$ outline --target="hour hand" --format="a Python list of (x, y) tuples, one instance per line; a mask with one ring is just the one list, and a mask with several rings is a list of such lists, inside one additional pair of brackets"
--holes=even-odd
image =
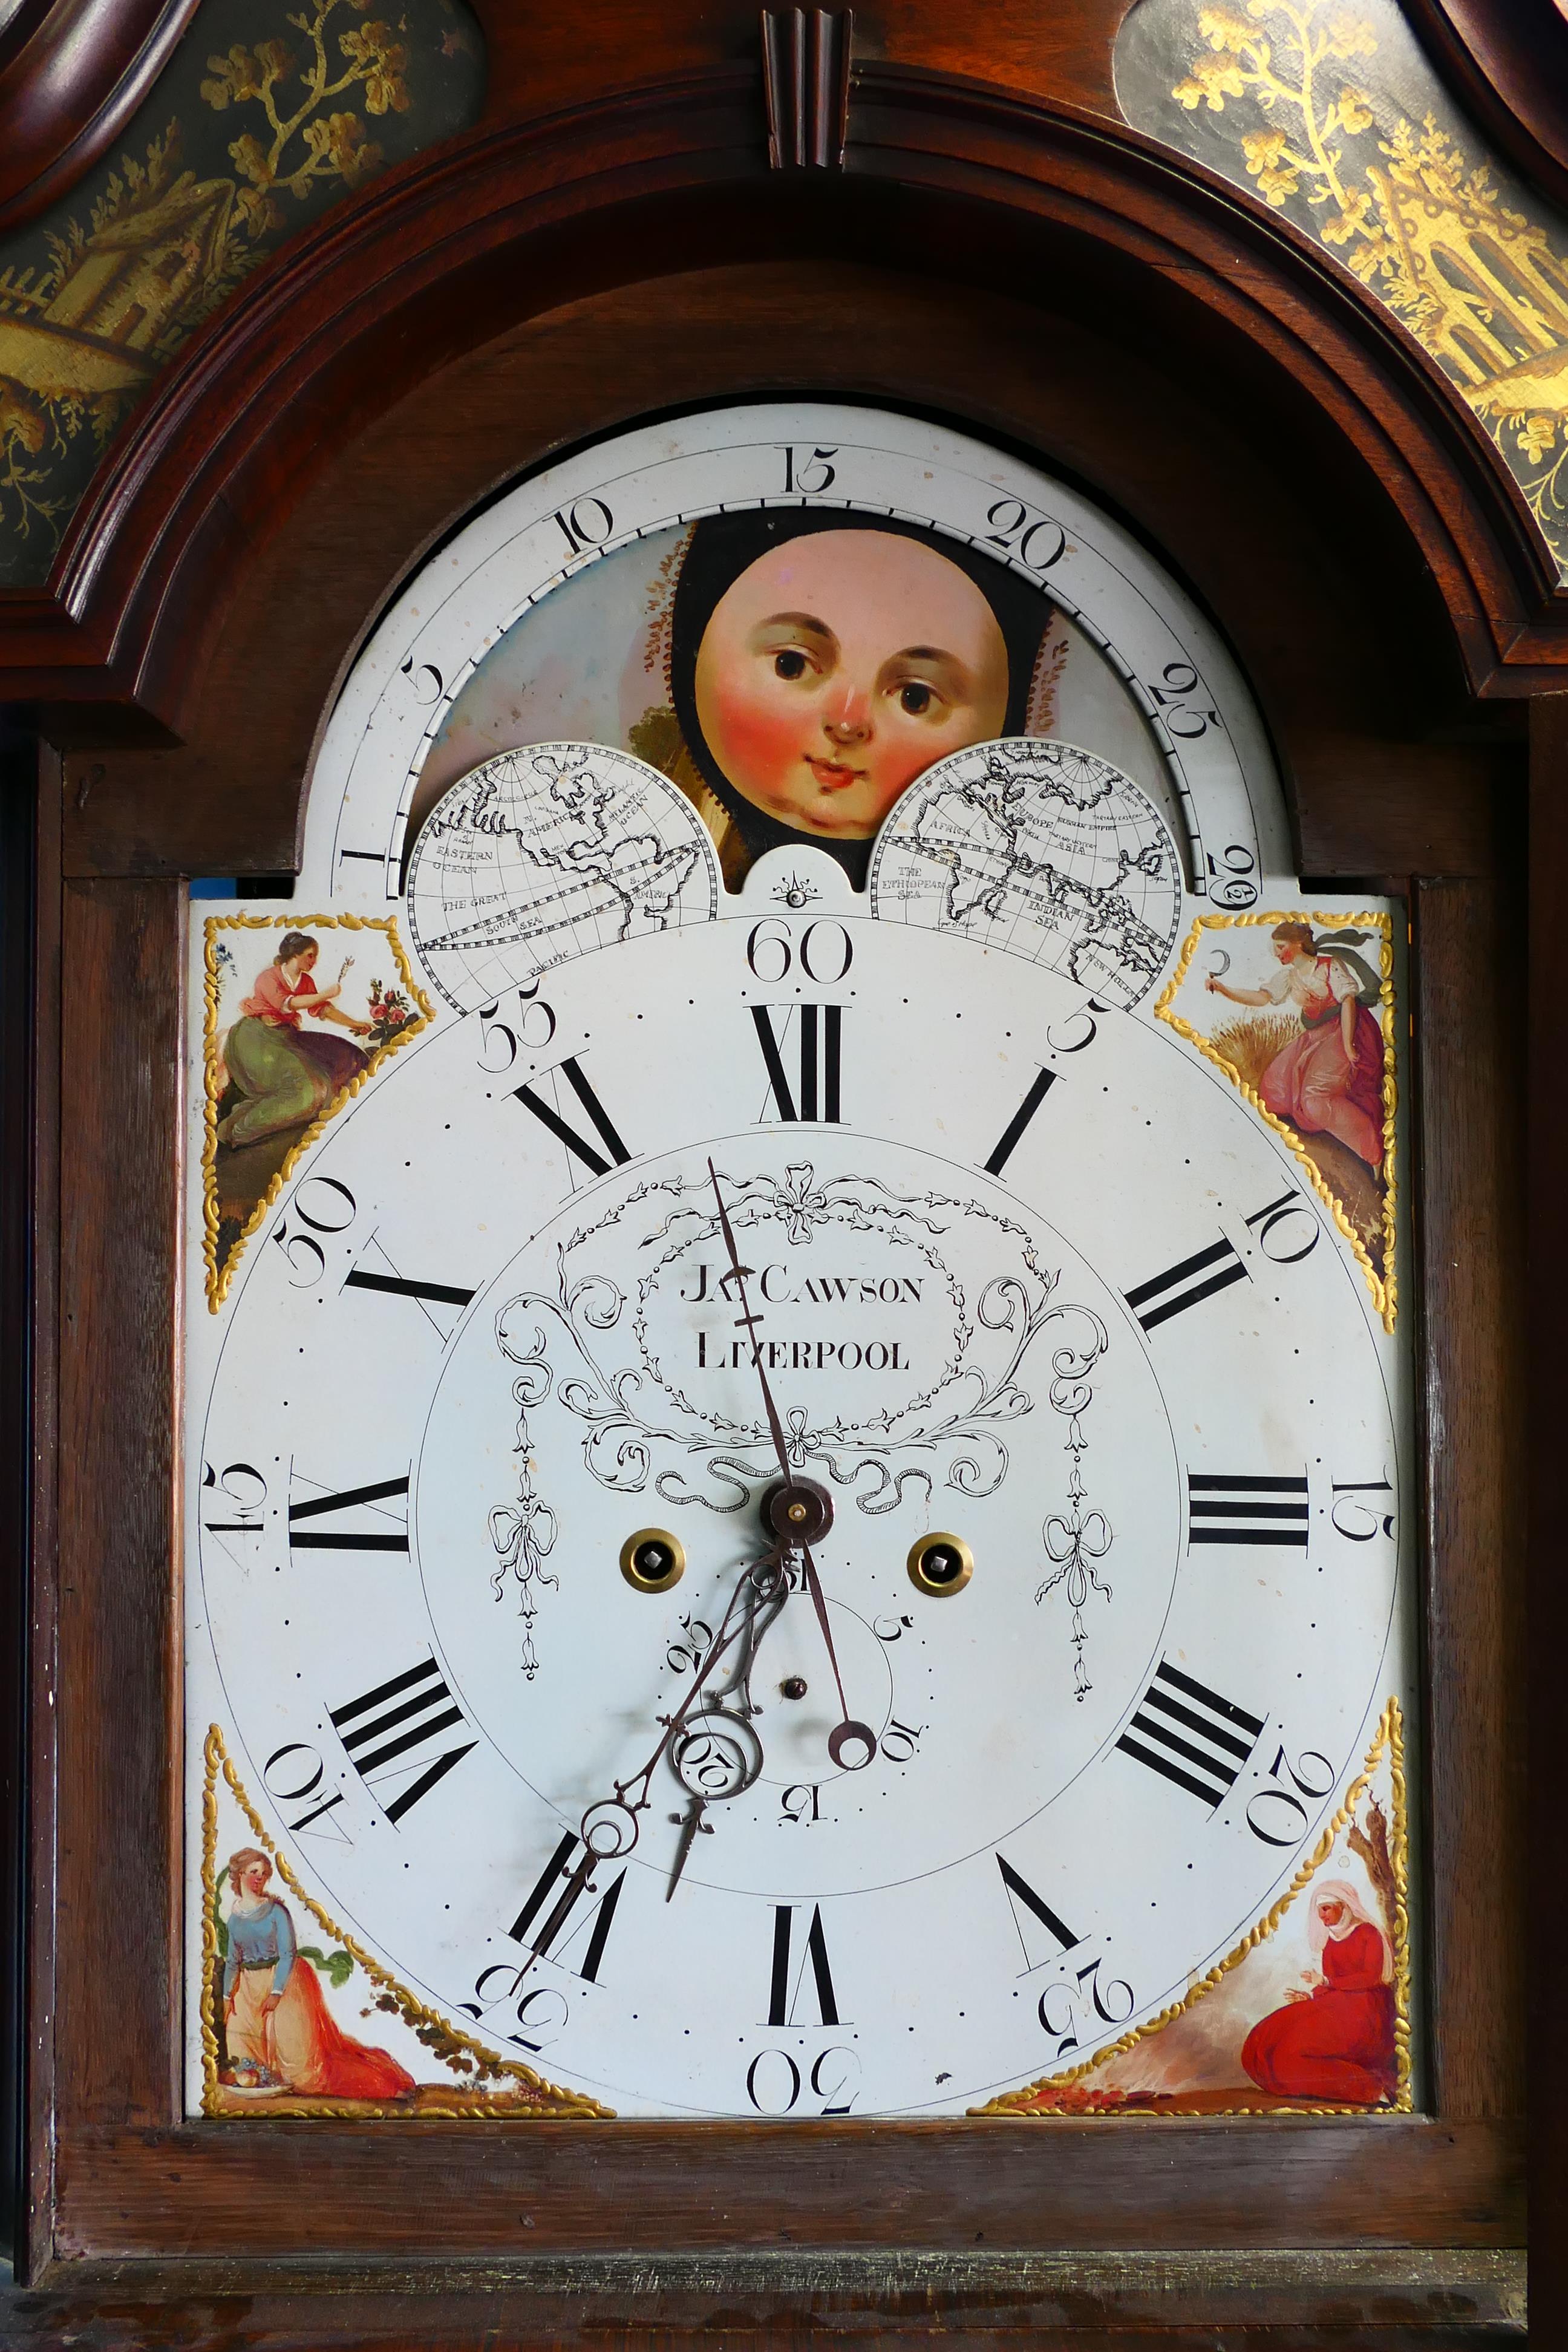
[(681, 1823), (681, 1832), (665, 1898), (668, 1903), (674, 1895), (698, 1833), (712, 1834), (712, 1828), (703, 1818), (708, 1800), (702, 1797), (694, 1797), (685, 1815), (671, 1815), (671, 1822)]
[(689, 1717), (668, 1752), (676, 1779), (691, 1801), (686, 1814), (670, 1817), (682, 1826), (666, 1899), (672, 1897), (698, 1834), (712, 1832), (703, 1815), (710, 1803), (735, 1797), (752, 1786), (763, 1768), (763, 1746), (750, 1719), (721, 1705), (713, 1705)]

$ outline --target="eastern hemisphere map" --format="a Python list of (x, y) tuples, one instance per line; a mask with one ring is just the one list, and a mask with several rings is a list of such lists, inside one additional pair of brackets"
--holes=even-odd
[(957, 752), (927, 772), (892, 811), (878, 844), (868, 880), (873, 909), (880, 918), (931, 929), (954, 929), (1073, 978), (1110, 1004), (1126, 1007), (1140, 1002), (1158, 978), (1174, 942), (1181, 901), (1181, 870), (1173, 838), (1145, 793), (1121, 771), (1091, 752), (1055, 740), (1020, 737)]
[(470, 1010), (558, 962), (641, 934), (711, 919), (717, 909), (718, 866), (710, 838), (689, 802), (658, 772), (627, 753), (579, 743), (550, 743), (502, 753), (474, 769), (442, 799), (421, 831), (407, 874), (407, 910), (411, 934), (436, 987), (458, 1010)]

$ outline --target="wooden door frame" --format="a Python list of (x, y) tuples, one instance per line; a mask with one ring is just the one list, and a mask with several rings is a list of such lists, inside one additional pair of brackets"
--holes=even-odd
[[(1428, 2112), (1404, 2118), (772, 2126), (426, 2123), (409, 2128), (184, 2122), (179, 2088), (182, 1818), (177, 1388), (184, 873), (273, 870), (292, 863), (310, 740), (276, 721), (237, 789), (224, 778), (225, 725), (258, 726), (289, 647), (289, 561), (368, 512), (365, 567), (349, 572), (304, 708), (318, 711), (398, 576), (489, 478), (488, 444), (419, 460), (431, 407), (459, 383), (513, 465), (559, 446), (569, 407), (550, 366), (639, 300), (695, 339), (683, 397), (779, 386), (789, 302), (770, 313), (778, 356), (724, 354), (696, 272), (665, 277), (661, 237), (752, 283), (761, 320), (801, 217), (735, 149), (735, 78), (617, 102), (591, 125), (595, 173), (552, 183), (584, 121), (500, 136), (329, 227), (197, 340), (105, 470), (47, 596), (11, 622), (9, 683), (47, 706), (39, 821), (36, 1346), (28, 2129), (30, 2327), (90, 2312), (136, 2344), (178, 2327), (178, 2301), (208, 2296), (238, 2343), (286, 2326), (401, 2345), (398, 2295), (420, 2289), (456, 2343), (503, 2305), (522, 2342), (631, 2322), (649, 2263), (677, 2332), (721, 2298), (772, 2331), (904, 2309), (908, 2336), (969, 2313), (977, 2336), (1042, 2326), (1079, 2291), (1080, 2321), (1309, 2326), (1350, 2309), (1363, 2342), (1509, 2326), (1521, 2240), (1523, 2027), (1521, 1171), (1524, 1080), (1518, 1013), (1523, 761), (1496, 698), (1556, 682), (1568, 628), (1511, 488), (1426, 364), (1322, 264), (1132, 138), (933, 77), (888, 69), (861, 100), (863, 189), (841, 204), (866, 303), (907, 336), (910, 304), (870, 284), (899, 236), (949, 261), (980, 242), (964, 317), (1005, 341), (1021, 270), (1045, 269), (1082, 360), (1055, 414), (931, 353), (792, 377), (796, 390), (914, 399), (1115, 488), (1110, 416), (1092, 417), (1091, 284), (1111, 285), (1173, 348), (1173, 384), (1120, 503), (1178, 558), (1204, 501), (1160, 475), (1161, 448), (1219, 483), (1227, 449), (1193, 422), (1215, 379), (1288, 422), (1300, 453), (1291, 511), (1360, 484), (1369, 543), (1439, 705), (1472, 724), (1460, 742), (1426, 740), (1394, 683), (1362, 677), (1353, 728), (1317, 727), (1289, 658), (1250, 661), (1283, 752), (1308, 876), (1383, 883), (1408, 896), (1415, 938), (1416, 1281), (1430, 1461), (1424, 1548), (1431, 2071)], [(1277, 583), (1247, 599), (1247, 498), (1209, 505), (1210, 603), (1242, 644), (1251, 601), (1349, 646), (1345, 617)], [(676, 361), (668, 344), (584, 420), (630, 422)], [(91, 1938), (109, 1859), (132, 1888), (111, 1969)], [(508, 445), (495, 394), (526, 380), (533, 405)], [(521, 248), (538, 259), (531, 320), (512, 288)], [(1319, 565), (1353, 595), (1354, 549)]]

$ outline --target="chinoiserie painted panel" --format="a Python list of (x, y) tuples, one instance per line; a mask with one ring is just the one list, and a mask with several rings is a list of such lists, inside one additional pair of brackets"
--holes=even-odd
[(114, 152), (49, 211), (0, 247), (0, 588), (40, 585), (98, 463), (159, 373), (193, 333), (274, 251), (377, 173), (474, 122), (484, 93), (484, 41), (466, 0), (407, 0), (383, 16), (369, 0), (310, 0), (295, 11), (282, 0), (207, 0)]
[(1568, 220), (1495, 158), (1429, 65), (1393, 0), (1138, 0), (1119, 35), (1114, 59), (1117, 99), (1130, 123), (1217, 172), (1290, 220), (1349, 270), (1442, 368), (1489, 435), (1516, 481), (1563, 578), (1568, 578)]

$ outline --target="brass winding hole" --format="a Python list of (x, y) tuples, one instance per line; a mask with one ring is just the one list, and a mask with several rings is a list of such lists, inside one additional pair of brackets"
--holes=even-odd
[(908, 1554), (908, 1573), (917, 1590), (930, 1597), (948, 1597), (964, 1588), (973, 1573), (973, 1556), (965, 1541), (947, 1532), (931, 1532), (918, 1540)]
[(638, 1530), (626, 1539), (619, 1554), (621, 1572), (629, 1585), (639, 1592), (658, 1593), (670, 1590), (685, 1573), (686, 1555), (680, 1540), (670, 1531), (652, 1527)]

